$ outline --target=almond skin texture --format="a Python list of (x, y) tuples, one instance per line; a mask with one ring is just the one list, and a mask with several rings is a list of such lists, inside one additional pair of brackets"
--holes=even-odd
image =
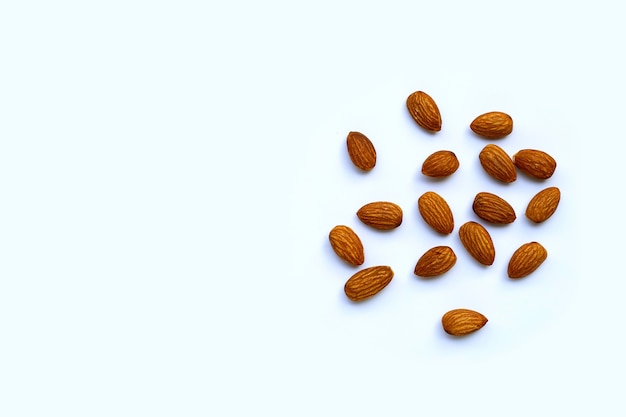
[(513, 120), (508, 114), (501, 112), (496, 111), (483, 114), (474, 119), (470, 125), (471, 130), (478, 135), (484, 138), (491, 139), (498, 139), (503, 138), (511, 133), (513, 128)]
[(422, 174), (431, 177), (446, 177), (452, 175), (459, 167), (459, 162), (456, 156), (452, 151), (442, 150), (434, 153), (427, 157), (422, 166)]
[(370, 139), (360, 132), (350, 131), (347, 137), (347, 148), (349, 156), (354, 165), (363, 171), (370, 171), (375, 167), (377, 156), (376, 151)]
[(329, 239), (331, 246), (336, 254), (343, 260), (348, 263), (355, 266), (362, 265), (364, 262), (364, 249), (361, 241), (357, 234), (352, 229), (347, 226), (339, 225), (333, 228), (329, 234)]
[(492, 177), (499, 181), (506, 183), (513, 183), (517, 178), (517, 172), (512, 160), (504, 150), (498, 146), (493, 144), (487, 144), (479, 154), (480, 162), (484, 170)]
[(408, 96), (406, 103), (407, 108), (411, 116), (419, 126), (430, 132), (437, 132), (441, 130), (442, 122), (440, 112), (437, 105), (431, 96), (421, 91), (417, 91)]
[(508, 269), (508, 277), (515, 279), (522, 278), (527, 276), (533, 272), (544, 262), (547, 257), (547, 250), (540, 244), (536, 242), (531, 242), (522, 245), (514, 252), (509, 262)]
[(543, 222), (552, 216), (558, 207), (560, 200), (560, 190), (556, 187), (549, 187), (538, 192), (530, 201), (525, 212), (527, 218), (536, 223), (540, 223)]
[(463, 336), (476, 331), (484, 327), (488, 320), (483, 314), (469, 309), (455, 309), (449, 311), (442, 316), (442, 326), (445, 332), (454, 336)]
[(346, 296), (353, 301), (361, 301), (371, 297), (378, 293), (388, 285), (394, 276), (393, 270), (388, 266), (374, 266), (359, 271), (350, 277), (345, 284), (344, 289)]
[(516, 220), (516, 215), (512, 206), (502, 198), (494, 194), (486, 192), (479, 192), (475, 197), (472, 208), (474, 212), (482, 219), (488, 222), (498, 224), (508, 224)]
[(394, 203), (380, 201), (382, 202), (374, 202), (366, 204), (357, 211), (358, 218), (365, 224), (379, 230), (390, 230), (398, 227), (402, 223), (403, 215), (402, 209)]
[(487, 266), (492, 265), (495, 259), (495, 249), (490, 235), (484, 227), (478, 223), (470, 221), (461, 226), (459, 229), (459, 236), (463, 245), (470, 255), (480, 263)]
[(418, 276), (426, 278), (438, 276), (450, 270), (455, 265), (457, 258), (453, 250), (447, 246), (438, 246), (430, 249), (421, 256), (415, 267), (414, 274)]
[(443, 234), (451, 234), (454, 228), (454, 221), (452, 212), (446, 200), (435, 192), (429, 191), (421, 196), (418, 200), (418, 209), (424, 221), (436, 231)]
[(556, 168), (556, 161), (547, 153), (539, 150), (529, 149), (525, 149), (517, 152), (512, 158), (515, 166), (523, 172), (535, 178), (544, 180), (550, 178), (553, 174)]

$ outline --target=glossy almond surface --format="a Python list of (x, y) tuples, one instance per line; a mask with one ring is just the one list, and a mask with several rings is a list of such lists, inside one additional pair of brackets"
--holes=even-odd
[(451, 310), (444, 314), (442, 318), (442, 326), (445, 332), (454, 336), (463, 336), (474, 332), (484, 327), (488, 320), (484, 315), (476, 311), (460, 308), (462, 309), (457, 309)]
[(479, 154), (479, 160), (484, 170), (493, 178), (504, 183), (513, 183), (517, 178), (517, 173), (516, 168), (510, 156), (500, 147), (494, 144), (488, 144), (483, 148)]
[(471, 130), (478, 135), (484, 138), (491, 139), (500, 139), (505, 137), (511, 133), (513, 129), (513, 120), (509, 115), (503, 112), (493, 111), (481, 115), (475, 118), (470, 125)]
[(463, 245), (469, 254), (480, 263), (487, 266), (492, 265), (495, 259), (495, 248), (491, 237), (487, 230), (480, 224), (476, 222), (470, 221), (462, 225), (459, 229), (459, 236)]
[(445, 150), (441, 150), (435, 152), (427, 157), (423, 163), (422, 168), (422, 174), (431, 177), (436, 177), (436, 178), (449, 176), (456, 172), (460, 165), (457, 157), (453, 152)]
[(488, 222), (498, 224), (509, 224), (516, 220), (516, 215), (512, 206), (502, 198), (492, 193), (484, 192), (479, 192), (475, 197), (472, 207), (474, 212), (482, 219)]
[(415, 275), (426, 278), (438, 276), (443, 274), (451, 269), (456, 264), (457, 258), (453, 250), (448, 246), (437, 246), (430, 249), (423, 254), (418, 261), (415, 267), (414, 272)]
[(338, 225), (333, 228), (329, 234), (329, 240), (332, 248), (337, 255), (346, 262), (355, 266), (362, 265), (364, 262), (364, 248), (361, 240), (357, 234), (349, 227), (344, 225)]
[(344, 291), (347, 297), (353, 301), (362, 301), (375, 295), (384, 289), (391, 281), (394, 275), (393, 270), (388, 266), (374, 266), (359, 271), (350, 277), (344, 286)]
[(540, 223), (545, 221), (553, 215), (559, 205), (561, 194), (559, 188), (555, 187), (549, 187), (540, 191), (534, 196), (533, 196), (528, 205), (525, 213), (527, 218), (536, 223)]
[(424, 129), (431, 132), (437, 132), (441, 130), (442, 122), (440, 111), (436, 103), (430, 95), (422, 91), (416, 91), (408, 96), (406, 102), (407, 110), (415, 122)]
[(526, 277), (536, 270), (547, 258), (548, 252), (542, 245), (537, 242), (529, 242), (519, 247), (513, 254), (508, 265), (508, 277), (516, 279)]
[(512, 158), (515, 166), (523, 172), (532, 177), (543, 180), (550, 178), (555, 172), (557, 164), (554, 158), (544, 151), (532, 149), (523, 149), (514, 154)]
[(357, 217), (365, 224), (379, 230), (390, 230), (398, 227), (402, 223), (403, 217), (402, 209), (396, 204), (391, 202), (380, 201), (366, 204), (357, 211)]
[(419, 197), (418, 202), (418, 209), (424, 221), (436, 231), (443, 234), (451, 234), (454, 228), (454, 221), (452, 212), (446, 200), (438, 194), (429, 190)]
[(377, 154), (373, 144), (369, 138), (360, 132), (352, 131), (348, 135), (346, 141), (348, 153), (351, 160), (355, 166), (363, 171), (370, 171), (376, 166)]

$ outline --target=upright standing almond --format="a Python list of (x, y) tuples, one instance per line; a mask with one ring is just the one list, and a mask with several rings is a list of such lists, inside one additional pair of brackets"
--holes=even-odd
[(548, 254), (546, 249), (542, 245), (537, 242), (529, 242), (519, 247), (513, 254), (509, 262), (508, 269), (508, 277), (516, 279), (526, 277), (537, 269), (545, 260)]
[(500, 197), (494, 194), (486, 192), (479, 192), (475, 197), (472, 208), (475, 213), (482, 219), (491, 223), (500, 224), (508, 224), (513, 222), (516, 218), (515, 212), (512, 206), (506, 201)]
[(436, 103), (427, 93), (420, 91), (416, 91), (408, 96), (406, 103), (407, 108), (410, 114), (417, 124), (426, 130), (433, 132), (441, 131), (442, 122), (440, 112)]
[(538, 192), (530, 201), (525, 212), (528, 219), (536, 223), (540, 223), (546, 220), (552, 216), (558, 207), (560, 200), (560, 190), (556, 187), (549, 187)]
[(511, 158), (502, 148), (494, 144), (487, 144), (482, 150), (479, 155), (479, 160), (484, 170), (492, 177), (504, 183), (511, 183), (515, 181), (517, 177), (516, 169)]
[(484, 227), (478, 223), (470, 221), (462, 225), (459, 229), (459, 236), (463, 245), (470, 255), (480, 263), (487, 266), (492, 265), (495, 259), (495, 248), (490, 235)]
[(512, 158), (514, 165), (526, 174), (538, 179), (544, 180), (550, 178), (553, 174), (556, 168), (556, 162), (554, 158), (545, 152), (543, 151), (532, 149), (523, 149), (514, 154)]
[(391, 281), (394, 275), (393, 270), (388, 266), (374, 266), (359, 271), (349, 278), (344, 287), (344, 291), (347, 297), (353, 301), (362, 301), (375, 295), (384, 289)]
[(470, 125), (471, 130), (475, 132), (478, 135), (490, 139), (499, 139), (511, 134), (513, 127), (513, 119), (507, 114), (502, 112), (492, 111), (481, 115), (474, 119)]
[(364, 264), (364, 249), (361, 241), (359, 237), (349, 226), (339, 225), (333, 228), (329, 234), (329, 239), (331, 246), (336, 254), (342, 259), (350, 264), (356, 266)]
[(357, 217), (365, 224), (379, 230), (388, 230), (396, 228), (402, 223), (403, 217), (402, 209), (396, 204), (391, 202), (380, 201), (366, 204), (357, 211)]
[(436, 231), (443, 234), (451, 234), (454, 228), (454, 221), (452, 212), (446, 200), (438, 194), (429, 190), (419, 197), (418, 202), (418, 209), (424, 221)]
[(427, 157), (422, 166), (422, 174), (431, 177), (446, 177), (452, 175), (459, 168), (459, 162), (456, 156), (453, 152), (445, 150), (441, 150), (435, 152)]
[(364, 171), (370, 171), (375, 167), (377, 158), (376, 151), (370, 139), (360, 132), (350, 131), (347, 137), (347, 148), (350, 159), (356, 167)]

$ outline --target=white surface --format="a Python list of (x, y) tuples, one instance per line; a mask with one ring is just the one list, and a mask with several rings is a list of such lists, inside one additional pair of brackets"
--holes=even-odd
[[(7, 2), (0, 7), (0, 410), (2, 416), (408, 415), (513, 415), (578, 413), (608, 416), (625, 414), (618, 382), (624, 371), (622, 324), (621, 212), (624, 74), (621, 46), (625, 36), (618, 2), (528, 2), (512, 5), (495, 2), (388, 2), (375, 5), (360, 2), (264, 3), (151, 2), (134, 0), (97, 4), (78, 2)], [(495, 266), (483, 270), (470, 261), (453, 235), (442, 239), (425, 229), (414, 208), (419, 193), (432, 188), (449, 198), (458, 224), (473, 217), (468, 204), (479, 187), (499, 191), (519, 212), (539, 184), (523, 179), (506, 187), (492, 183), (480, 170), (475, 156), (485, 143), (467, 134), (466, 125), (477, 113), (494, 109), (510, 112), (516, 121), (515, 133), (500, 144), (511, 152), (528, 144), (551, 152), (560, 164), (554, 177), (546, 183), (563, 189), (562, 205), (550, 222), (533, 229), (521, 218), (509, 227), (493, 230), (498, 252)], [(355, 226), (366, 242), (367, 264), (391, 263), (397, 273), (389, 288), (365, 305), (346, 304), (341, 287), (353, 270), (337, 262), (326, 242), (327, 231), (337, 222)], [(379, 197), (396, 201), (406, 210), (402, 228), (384, 235), (366, 230), (353, 217), (359, 205)], [(539, 272), (516, 284), (502, 275), (510, 249), (533, 238), (545, 243), (551, 255)], [(443, 111), (444, 132), (434, 137), (425, 136), (405, 115), (404, 97), (418, 88), (433, 94)], [(482, 310), (491, 320), (481, 332), (461, 341), (442, 337), (438, 322), (444, 310), (462, 305)], [(452, 243), (460, 258), (454, 270), (434, 281), (420, 282), (411, 273), (419, 254), (435, 243)], [(363, 177), (350, 168), (344, 152), (344, 135), (353, 128), (371, 136), (381, 156), (376, 170)], [(430, 150), (452, 148), (462, 158), (459, 173), (436, 185), (419, 177), (419, 166)]]
[[(497, 107), (486, 107), (484, 97), (474, 98), (478, 94), (494, 98), (494, 90), (487, 87), (478, 92), (460, 85), (452, 90), (446, 87), (451, 80), (441, 74), (439, 83), (431, 83), (430, 92), (443, 111), (443, 130), (433, 135), (424, 131), (415, 124), (404, 107), (405, 98), (417, 88), (410, 82), (386, 83), (358, 97), (313, 135), (299, 182), (307, 185), (294, 191), (292, 248), (296, 248), (296, 264), (308, 271), (300, 278), (315, 277), (319, 291), (313, 302), (326, 306), (323, 318), (333, 335), (348, 345), (378, 329), (389, 333), (382, 344), (402, 347), (407, 359), (415, 355), (432, 358), (447, 357), (450, 348), (455, 356), (461, 344), (466, 355), (469, 351), (488, 356), (522, 345), (547, 325), (569, 300), (578, 283), (576, 271), (568, 256), (576, 250), (576, 221), (575, 188), (576, 152), (570, 145), (572, 128), (555, 128), (541, 118), (538, 112), (550, 112), (518, 97), (493, 99)], [(362, 266), (389, 265), (395, 272), (394, 280), (380, 295), (356, 306), (343, 295), (343, 284), (358, 268), (349, 267), (332, 252), (326, 235), (335, 224), (347, 224), (363, 239), (367, 262)], [(512, 184), (503, 184), (490, 177), (479, 164), (478, 153), (488, 143), (496, 143), (511, 155), (521, 149), (542, 149), (557, 158), (558, 168), (550, 179), (538, 182), (523, 174)], [(491, 320), (484, 331), (470, 340), (460, 341), (447, 337), (441, 329), (440, 318), (448, 310), (463, 307), (482, 311)], [(477, 221), (487, 227), (497, 248), (494, 266), (484, 267), (472, 259), (458, 239), (458, 228), (467, 221)], [(453, 211), (456, 227), (451, 235), (442, 235), (432, 230), (422, 219), (417, 208), (417, 200), (425, 191), (435, 191), (445, 198)], [(507, 265), (512, 254), (521, 244), (539, 240), (549, 251), (549, 259), (528, 279), (513, 281), (507, 278)], [(403, 224), (392, 232), (376, 231), (361, 223), (355, 214), (358, 208), (372, 201), (392, 201), (404, 208)], [(478, 218), (472, 210), (473, 198), (481, 190), (495, 193), (511, 203), (519, 217), (514, 223), (504, 226), (491, 225)], [(427, 249), (439, 245), (448, 245), (457, 253), (458, 263), (450, 272), (436, 279), (424, 280), (413, 276), (414, 264)], [(481, 139), (472, 133), (468, 124), (480, 114), (498, 108), (515, 116), (515, 132), (499, 141)], [(378, 164), (370, 173), (362, 173), (352, 165), (345, 148), (345, 137), (350, 130), (357, 130), (369, 136), (377, 149)], [(530, 222), (524, 214), (528, 201), (539, 191), (549, 186), (559, 186), (563, 196), (557, 213), (540, 226)], [(452, 150), (460, 160), (460, 169), (447, 179), (432, 179), (421, 175), (421, 164), (428, 155), (440, 149)], [(314, 213), (304, 220), (302, 213)]]

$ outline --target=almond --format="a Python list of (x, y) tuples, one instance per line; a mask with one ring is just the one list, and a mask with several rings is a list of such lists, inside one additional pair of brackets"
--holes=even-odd
[(484, 327), (488, 320), (483, 314), (469, 309), (455, 309), (449, 311), (442, 316), (442, 326), (445, 332), (454, 336), (462, 336), (476, 331)]
[(512, 158), (514, 165), (523, 172), (535, 178), (544, 180), (550, 178), (553, 174), (556, 168), (556, 162), (553, 157), (543, 151), (531, 149), (525, 149), (517, 152)]
[(371, 297), (378, 293), (388, 285), (394, 276), (393, 270), (388, 266), (373, 266), (357, 272), (349, 278), (344, 287), (345, 294), (351, 301), (361, 301)]
[(470, 125), (471, 130), (475, 132), (478, 135), (490, 139), (499, 139), (511, 134), (513, 127), (513, 120), (508, 114), (501, 112), (495, 111), (483, 114), (474, 119)]
[(492, 177), (504, 183), (511, 183), (515, 181), (517, 177), (517, 172), (512, 160), (504, 150), (495, 144), (487, 144), (482, 150), (479, 155), (480, 162), (484, 170)]
[(422, 166), (422, 173), (427, 176), (432, 177), (444, 177), (449, 176), (457, 170), (459, 166), (459, 162), (456, 156), (453, 152), (445, 150), (441, 150), (436, 152), (435, 152), (427, 157)]
[(436, 231), (443, 234), (450, 234), (454, 228), (453, 214), (446, 200), (435, 192), (430, 191), (424, 193), (418, 200), (418, 209), (424, 221)]
[(348, 263), (355, 266), (362, 265), (364, 262), (364, 249), (361, 241), (359, 237), (349, 226), (339, 225), (333, 228), (329, 234), (329, 239), (331, 246), (336, 254), (342, 259)]
[(540, 244), (536, 242), (531, 242), (522, 245), (514, 252), (509, 262), (508, 269), (508, 276), (511, 278), (521, 278), (525, 277), (533, 272), (544, 262), (547, 257), (547, 250)]
[(440, 131), (442, 123), (440, 112), (436, 103), (429, 95), (421, 91), (416, 91), (408, 96), (406, 103), (407, 108), (410, 114), (417, 124), (426, 130), (432, 132)]
[(540, 223), (543, 222), (552, 216), (558, 207), (560, 200), (560, 190), (556, 187), (549, 187), (538, 192), (530, 201), (525, 212), (527, 218), (536, 223)]
[(378, 230), (388, 230), (396, 228), (402, 223), (403, 215), (402, 209), (396, 204), (389, 202), (380, 201), (366, 204), (357, 211), (358, 218), (364, 223)]
[(360, 132), (350, 131), (347, 137), (347, 148), (350, 159), (356, 167), (364, 171), (370, 171), (375, 167), (377, 155), (374, 147), (370, 139)]
[(495, 259), (495, 249), (490, 235), (484, 227), (478, 223), (470, 221), (461, 226), (459, 229), (459, 236), (462, 243), (470, 255), (480, 263), (487, 266), (492, 265)]
[(430, 249), (421, 256), (415, 267), (414, 274), (421, 277), (432, 277), (440, 275), (450, 270), (455, 265), (457, 258), (452, 248), (445, 246), (437, 246)]
[(500, 197), (494, 194), (486, 192), (479, 192), (475, 197), (472, 207), (474, 212), (482, 219), (491, 223), (500, 224), (508, 224), (516, 220), (516, 215), (512, 206), (506, 201)]

